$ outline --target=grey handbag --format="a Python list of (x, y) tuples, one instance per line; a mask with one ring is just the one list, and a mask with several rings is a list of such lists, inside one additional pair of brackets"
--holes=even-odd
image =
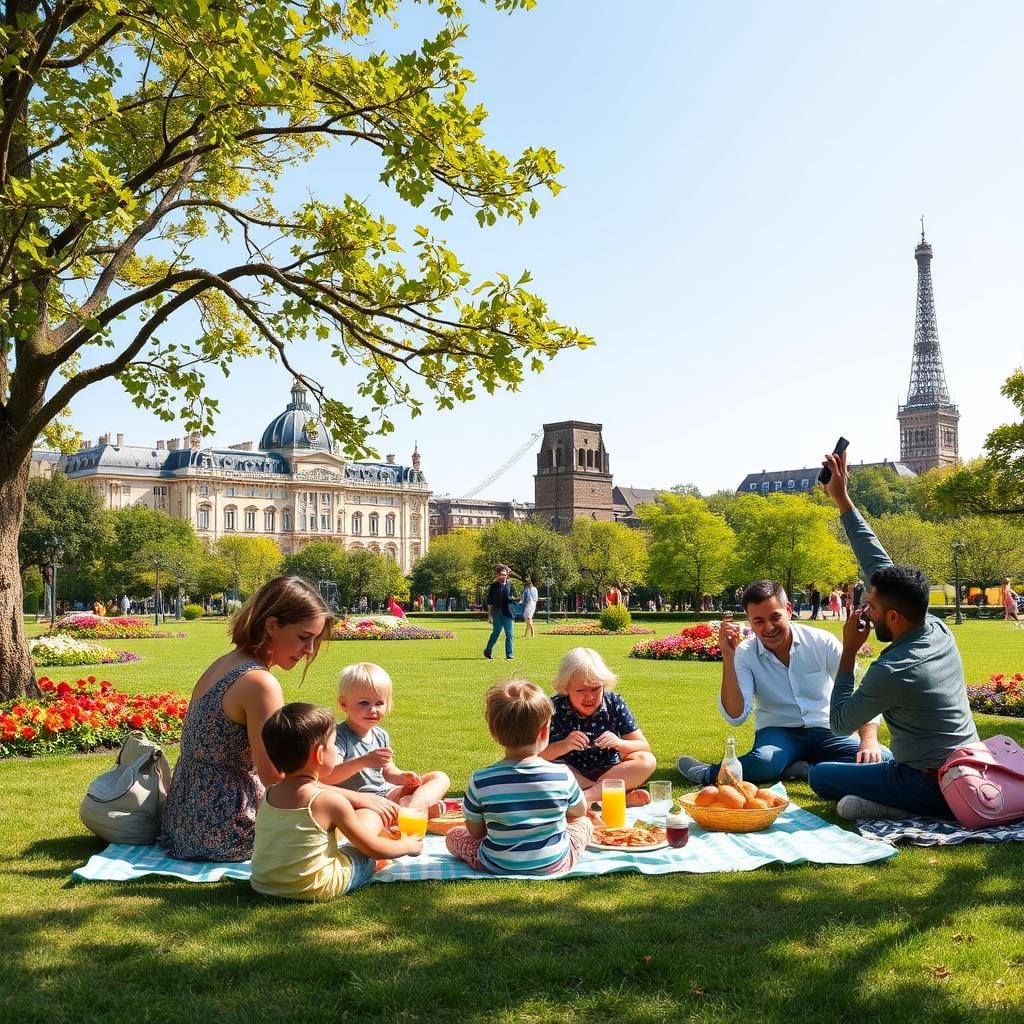
[(150, 740), (141, 731), (133, 731), (126, 737), (120, 749), (115, 766), (97, 777), (90, 785), (80, 807), (80, 818), (87, 828), (101, 838), (113, 843), (136, 844), (153, 844), (159, 832), (160, 811), (167, 794), (171, 777), (170, 766), (160, 746)]

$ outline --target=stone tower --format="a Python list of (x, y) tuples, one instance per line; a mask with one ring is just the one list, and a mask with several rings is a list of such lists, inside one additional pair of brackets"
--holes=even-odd
[(925, 240), (923, 218), (921, 240), (914, 253), (918, 268), (917, 302), (913, 356), (907, 402), (898, 409), (900, 428), (900, 461), (917, 474), (936, 467), (956, 464), (959, 460), (958, 447), (958, 407), (951, 403), (946, 384), (938, 336), (930, 267), (933, 249)]
[(544, 425), (541, 446), (537, 456), (537, 471), (535, 475), (535, 519), (561, 533), (569, 533), (576, 518), (586, 518), (608, 522), (614, 521), (612, 494), (612, 479), (608, 454), (603, 443), (601, 424), (570, 420)]

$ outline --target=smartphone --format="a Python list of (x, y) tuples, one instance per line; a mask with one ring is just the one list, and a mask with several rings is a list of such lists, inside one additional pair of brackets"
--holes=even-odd
[[(837, 456), (847, 449), (849, 443), (845, 437), (840, 436), (833, 450), (833, 454)], [(823, 466), (818, 476), (818, 482), (824, 485), (830, 481), (832, 473), (828, 466)]]

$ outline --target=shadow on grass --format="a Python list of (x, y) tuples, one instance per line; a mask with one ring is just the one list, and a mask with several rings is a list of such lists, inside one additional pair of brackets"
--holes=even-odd
[[(137, 1020), (139, 1006), (159, 1020), (392, 1021), (623, 1021), (651, 1024), (662, 1021), (850, 1022), (888, 1021), (1018, 1021), (1018, 1008), (976, 1003), (977, 978), (963, 986), (944, 979), (936, 950), (953, 949), (964, 922), (986, 917), (988, 928), (1016, 927), (1020, 850), (1006, 846), (981, 849), (932, 869), (924, 855), (894, 871), (896, 862), (854, 868), (778, 867), (730, 875), (612, 876), (544, 883), (507, 882), (407, 883), (374, 886), (328, 905), (291, 904), (255, 896), (243, 882), (198, 886), (168, 880), (79, 884), (60, 907), (57, 939), (52, 907), (2, 915), (8, 1020)], [(33, 874), (32, 859), (76, 854), (74, 842), (33, 843), (16, 869)], [(994, 951), (965, 945), (955, 950), (982, 970)], [(971, 963), (955, 968), (969, 979)]]

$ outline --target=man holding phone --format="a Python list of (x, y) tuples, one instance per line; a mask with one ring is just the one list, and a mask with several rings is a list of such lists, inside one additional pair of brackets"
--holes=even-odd
[[(948, 817), (950, 812), (939, 787), (937, 769), (956, 748), (979, 741), (966, 694), (961, 658), (955, 640), (944, 622), (928, 613), (929, 583), (916, 567), (895, 565), (849, 498), (846, 451), (824, 458), (830, 479), (823, 485), (841, 513), (841, 521), (868, 584), (864, 602), (844, 624), (841, 659), (830, 701), (830, 725), (837, 732), (852, 730), (880, 714), (889, 728), (893, 761), (864, 766), (833, 763), (813, 765), (808, 778), (812, 789), (821, 797), (838, 800), (837, 812), (844, 818), (901, 818), (917, 815)], [(873, 627), (879, 640), (888, 644), (865, 674), (855, 691), (853, 670), (857, 653)]]

